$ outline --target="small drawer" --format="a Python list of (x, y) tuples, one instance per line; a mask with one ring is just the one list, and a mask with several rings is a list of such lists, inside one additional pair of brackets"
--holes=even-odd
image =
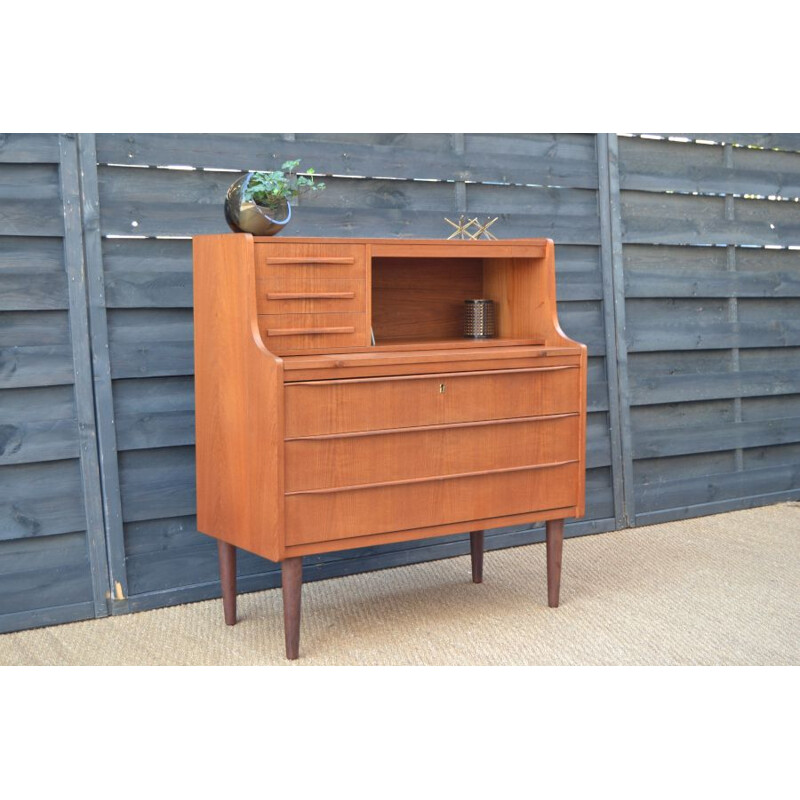
[(296, 314), (263, 314), (258, 317), (262, 340), (267, 349), (276, 354), (285, 354), (308, 349), (322, 349), (337, 350), (335, 348), (363, 346), (368, 344), (369, 336), (366, 323), (366, 313), (320, 313), (308, 314), (298, 313)]
[(579, 368), (562, 366), (464, 373), (447, 373), (419, 376), (352, 379), (292, 383), (285, 388), (286, 437), (291, 437), (455, 423), (491, 419), (503, 419), (577, 412), (580, 408)]
[(357, 489), (329, 490), (289, 495), (285, 499), (286, 541), (289, 546), (335, 540), (366, 535), (536, 512), (550, 509), (575, 507), (578, 502), (579, 476), (577, 463), (570, 463), (545, 467), (511, 470), (475, 476), (435, 479)]
[(256, 276), (258, 280), (267, 280), (275, 278), (284, 278), (295, 279), (298, 275), (313, 278), (355, 278), (366, 279), (365, 245), (339, 245), (304, 243), (287, 244), (275, 243), (256, 243), (255, 248)]
[(310, 313), (335, 312), (357, 312), (366, 313), (365, 281), (358, 279), (341, 279), (299, 274), (288, 278), (270, 278), (257, 281), (257, 309), (260, 314)]
[(368, 433), (342, 434), (289, 440), (285, 442), (285, 489), (287, 493), (310, 490), (353, 486), (539, 465), (576, 460), (580, 457), (579, 448), (580, 419), (578, 414), (510, 420), (486, 421), (449, 426), (437, 426)]

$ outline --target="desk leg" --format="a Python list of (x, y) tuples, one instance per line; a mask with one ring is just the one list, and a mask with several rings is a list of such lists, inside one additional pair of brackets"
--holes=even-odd
[(231, 626), (236, 624), (236, 547), (220, 540), (218, 540), (218, 550), (222, 591), (224, 616), (226, 624)]
[(484, 533), (484, 531), (472, 531), (470, 534), (471, 558), (472, 568), (472, 579), (474, 583), (481, 583), (483, 576)]
[(548, 595), (548, 606), (554, 608), (559, 606), (559, 596), (561, 572), (563, 539), (564, 519), (546, 521), (546, 548)]
[(299, 644), (302, 577), (302, 557), (293, 557), (285, 559), (281, 564), (286, 654), (287, 659), (293, 660), (299, 657)]

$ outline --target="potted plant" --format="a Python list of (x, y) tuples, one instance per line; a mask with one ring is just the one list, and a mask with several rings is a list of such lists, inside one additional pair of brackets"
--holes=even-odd
[(251, 171), (233, 183), (227, 193), (225, 203), (225, 216), (229, 226), (236, 232), (248, 232), (257, 235), (273, 235), (281, 230), (291, 219), (291, 200), (304, 193), (320, 191), (325, 188), (325, 184), (315, 180), (315, 169), (309, 168), (302, 174), (296, 174), (301, 160), (286, 161), (278, 171)]

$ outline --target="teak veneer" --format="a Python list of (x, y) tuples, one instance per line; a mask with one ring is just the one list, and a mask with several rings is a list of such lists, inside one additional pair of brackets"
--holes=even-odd
[[(554, 244), (546, 239), (472, 241), (282, 238), (227, 234), (194, 237), (194, 313), (198, 530), (218, 539), (225, 622), (236, 622), (236, 548), (282, 563), (286, 657), (298, 658), (303, 555), (460, 533), (470, 533), (473, 582), (482, 582), (484, 529), (546, 521), (548, 603), (558, 606), (564, 519), (584, 514), (587, 348), (563, 335), (556, 316)], [(498, 331), (495, 339), (474, 341), (461, 338), (463, 301), (477, 296), (495, 300)]]

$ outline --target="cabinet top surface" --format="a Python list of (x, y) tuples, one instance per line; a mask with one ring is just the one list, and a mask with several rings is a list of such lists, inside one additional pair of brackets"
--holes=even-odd
[[(255, 243), (294, 244), (320, 244), (324, 243), (339, 244), (403, 245), (413, 246), (418, 245), (445, 245), (456, 248), (475, 247), (493, 247), (514, 245), (535, 246), (545, 247), (551, 240), (543, 238), (473, 239), (433, 239), (389, 237), (381, 238), (333, 237), (301, 237), (279, 236), (252, 236)], [(192, 238), (204, 238), (208, 236), (218, 237), (251, 236), (251, 234), (207, 234), (199, 235)]]
[(471, 245), (494, 246), (506, 244), (544, 245), (549, 241), (544, 238), (487, 239), (424, 239), (387, 237), (383, 238), (327, 237), (278, 237), (268, 236), (264, 237), (254, 236), (254, 240), (259, 243), (268, 242), (303, 243), (307, 242), (314, 243), (329, 242), (333, 243), (384, 244), (404, 244), (413, 245), (417, 244), (432, 245), (446, 244), (458, 247)]

